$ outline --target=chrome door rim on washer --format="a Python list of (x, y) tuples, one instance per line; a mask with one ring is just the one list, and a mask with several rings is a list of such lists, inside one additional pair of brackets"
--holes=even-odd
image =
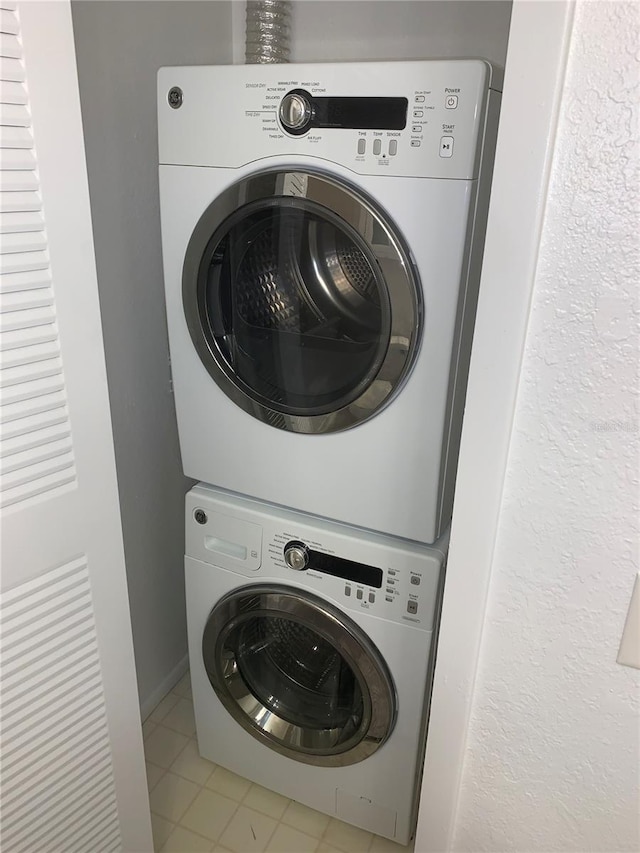
[[(261, 172), (243, 179), (222, 192), (207, 208), (196, 225), (187, 248), (183, 268), (182, 288), (185, 317), (194, 346), (204, 366), (222, 391), (242, 409), (258, 419), (284, 430), (301, 433), (325, 433), (348, 429), (368, 419), (385, 407), (402, 388), (415, 361), (422, 331), (422, 301), (417, 272), (397, 231), (372, 201), (346, 183), (312, 170), (280, 169)], [(228, 231), (227, 220), (238, 221), (238, 214), (243, 208), (251, 209), (262, 203), (276, 205), (279, 199), (288, 204), (309, 204), (326, 212), (327, 218), (338, 220), (364, 244), (376, 267), (376, 274), (388, 298), (390, 319), (386, 349), (373, 367), (374, 373), (355, 398), (332, 411), (307, 415), (270, 402), (239, 382), (207, 321), (206, 294), (208, 266), (203, 270), (203, 257), (213, 255), (212, 243), (220, 244)], [(374, 229), (379, 242), (371, 241)]]
[[(277, 752), (304, 763), (320, 766), (345, 766), (360, 762), (374, 753), (389, 737), (395, 724), (397, 701), (392, 678), (378, 650), (361, 629), (333, 605), (303, 591), (276, 585), (251, 585), (228, 594), (211, 611), (203, 633), (202, 648), (204, 664), (210, 683), (225, 708), (242, 727), (257, 739)], [(244, 680), (238, 665), (234, 643), (240, 628), (249, 621), (265, 617), (286, 620), (309, 629), (333, 647), (355, 676), (364, 702), (362, 720), (356, 732), (343, 742), (335, 742), (336, 732), (304, 730), (277, 714), (259, 699)]]

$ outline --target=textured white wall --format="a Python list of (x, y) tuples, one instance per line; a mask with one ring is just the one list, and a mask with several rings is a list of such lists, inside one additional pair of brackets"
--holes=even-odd
[(637, 4), (580, 2), (577, 7), (505, 489), (456, 824), (454, 849), (462, 851), (632, 851), (640, 849), (637, 809), (640, 743), (638, 724), (638, 671), (616, 665), (616, 655), (638, 563), (638, 439), (637, 385), (639, 312), (637, 284), (640, 272), (638, 186), (638, 21)]

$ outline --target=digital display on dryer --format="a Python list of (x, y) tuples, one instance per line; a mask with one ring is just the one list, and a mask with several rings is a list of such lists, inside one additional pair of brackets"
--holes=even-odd
[(407, 97), (365, 97), (315, 96), (303, 89), (294, 89), (287, 93), (281, 102), (279, 110), (280, 121), (287, 132), (293, 135), (301, 135), (313, 128), (353, 129), (364, 130), (403, 130), (407, 123), (408, 101)]
[(323, 128), (401, 130), (406, 127), (408, 100), (402, 97), (315, 97), (312, 102), (314, 107), (312, 126)]

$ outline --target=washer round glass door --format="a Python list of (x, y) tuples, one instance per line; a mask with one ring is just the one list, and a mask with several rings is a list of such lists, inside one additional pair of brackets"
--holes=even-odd
[(221, 600), (210, 613), (203, 635), (203, 658), (208, 677), (217, 695), (227, 710), (244, 729), (271, 748), (298, 761), (321, 766), (344, 766), (359, 762), (375, 752), (390, 735), (396, 716), (395, 692), (389, 672), (377, 649), (360, 629), (335, 607), (312, 595), (286, 587), (256, 585), (237, 590)]
[(301, 433), (323, 433), (346, 429), (372, 416), (387, 404), (403, 384), (413, 363), (421, 330), (421, 304), (416, 272), (398, 235), (369, 199), (337, 180), (313, 172), (281, 171), (261, 173), (232, 185), (211, 204), (198, 222), (187, 248), (183, 270), (183, 303), (191, 337), (203, 364), (222, 390), (245, 411), (276, 427)]

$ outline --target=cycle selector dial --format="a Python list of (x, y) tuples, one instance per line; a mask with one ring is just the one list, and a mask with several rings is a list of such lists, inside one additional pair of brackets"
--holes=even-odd
[(284, 548), (284, 559), (287, 566), (296, 571), (302, 571), (308, 567), (309, 559), (309, 555), (307, 547), (301, 542), (289, 542)]
[(279, 118), (281, 123), (286, 130), (296, 133), (302, 132), (310, 122), (312, 115), (312, 108), (309, 100), (303, 92), (290, 92), (282, 99), (279, 109)]

